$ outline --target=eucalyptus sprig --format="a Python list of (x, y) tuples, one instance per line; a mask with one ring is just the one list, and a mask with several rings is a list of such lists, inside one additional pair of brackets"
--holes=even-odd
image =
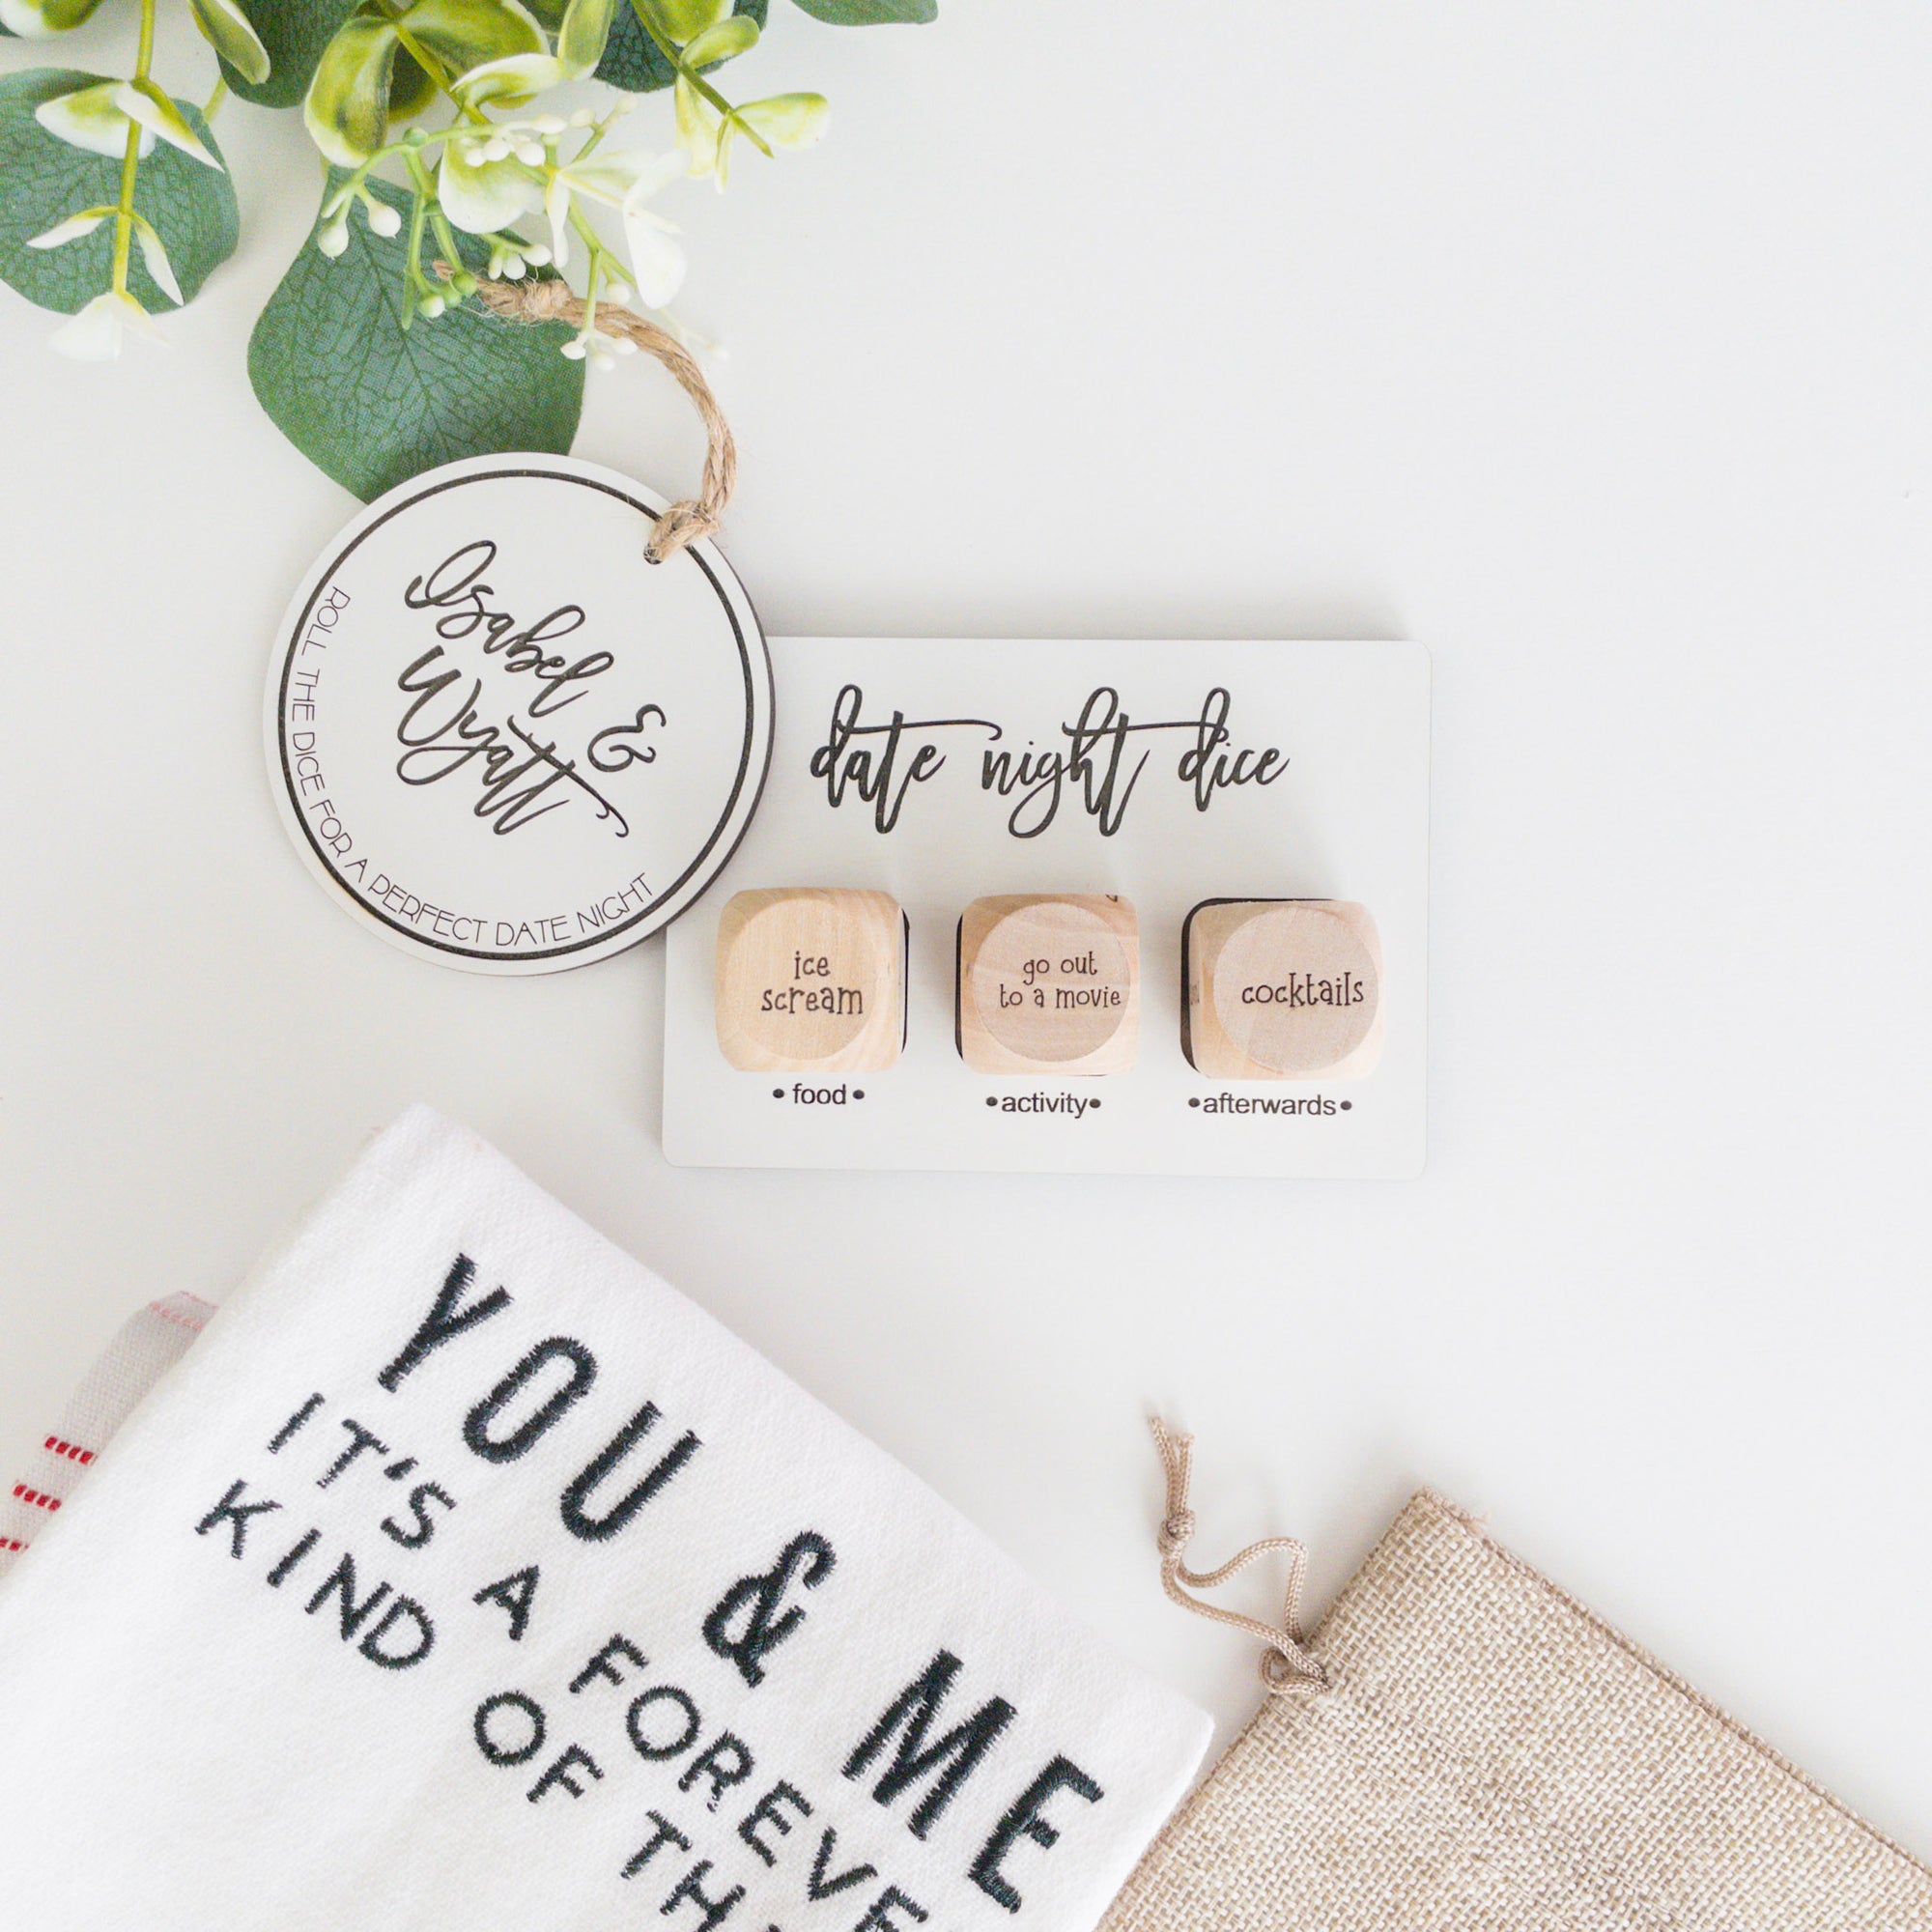
[[(268, 413), (322, 467), (366, 496), (440, 460), (509, 447), (568, 448), (581, 411), (583, 372), (632, 351), (626, 336), (598, 327), (599, 306), (636, 304), (665, 314), (687, 272), (678, 229), (651, 204), (680, 177), (726, 185), (738, 146), (771, 157), (819, 139), (830, 109), (817, 92), (728, 99), (718, 71), (761, 43), (770, 0), (187, 0), (186, 11), (220, 69), (203, 108), (168, 94), (155, 75), (159, 0), (106, 0), (140, 7), (134, 71), (126, 77), (39, 68), (0, 75), (0, 276), (37, 303), (69, 316), (53, 344), (82, 360), (113, 358), (130, 334), (155, 335), (154, 314), (188, 302), (238, 242), (237, 197), (210, 125), (224, 97), (299, 110), (327, 173), (312, 235), (256, 324), (249, 376)], [(501, 322), (475, 298), (480, 280), (568, 273), (584, 296), (582, 327)], [(0, 32), (32, 38), (66, 33), (87, 21), (103, 0), (0, 0)], [(936, 0), (796, 0), (802, 10), (835, 25), (930, 20)], [(622, 130), (638, 96), (664, 89), (673, 97), (667, 142), (655, 149), (627, 145)], [(548, 97), (591, 79), (614, 90), (601, 107)]]

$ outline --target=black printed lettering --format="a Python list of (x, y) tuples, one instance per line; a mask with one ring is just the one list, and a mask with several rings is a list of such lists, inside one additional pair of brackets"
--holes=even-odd
[(413, 1520), (412, 1527), (401, 1526), (391, 1518), (384, 1518), (378, 1527), (404, 1548), (418, 1548), (427, 1545), (435, 1534), (436, 1520), (428, 1505), (435, 1503), (445, 1509), (455, 1509), (456, 1501), (439, 1485), (433, 1483), (414, 1486), (409, 1494), (408, 1505)]
[(1048, 1798), (1061, 1789), (1067, 1789), (1090, 1804), (1098, 1802), (1104, 1795), (1099, 1785), (1064, 1755), (1056, 1755), (1003, 1817), (971, 1865), (969, 1875), (975, 1884), (1011, 1914), (1020, 1911), (1023, 1899), (1001, 1870), (1006, 1858), (1022, 1836), (1044, 1848), (1051, 1848), (1060, 1838), (1060, 1830), (1045, 1820), (1041, 1810)]
[(540, 1567), (531, 1565), (480, 1589), (471, 1600), (476, 1604), (495, 1603), (507, 1613), (509, 1620), (509, 1640), (516, 1642), (521, 1640), (528, 1622), (540, 1577)]
[(692, 1847), (691, 1840), (654, 1809), (646, 1813), (653, 1826), (653, 1834), (627, 1861), (621, 1869), (621, 1876), (626, 1879), (636, 1876), (666, 1844), (673, 1844), (678, 1850), (688, 1852)]
[(688, 1902), (697, 1906), (700, 1916), (697, 1932), (711, 1932), (730, 1915), (745, 1894), (747, 1888), (741, 1884), (714, 1899), (703, 1890), (702, 1883), (713, 1868), (713, 1861), (701, 1860), (684, 1877), (660, 1908), (662, 1916), (670, 1916), (679, 1905)]
[[(805, 1621), (806, 1611), (797, 1604), (781, 1609), (795, 1576), (802, 1590), (814, 1590), (832, 1573), (837, 1560), (833, 1548), (822, 1536), (807, 1531), (790, 1540), (771, 1571), (740, 1579), (726, 1592), (701, 1626), (705, 1640), (715, 1654), (733, 1663), (750, 1687), (762, 1683), (765, 1673), (762, 1660)], [(744, 1612), (743, 1629), (734, 1636), (731, 1625)]]
[[(412, 1668), (428, 1657), (435, 1644), (435, 1631), (431, 1618), (423, 1606), (411, 1598), (398, 1595), (357, 1647), (361, 1655), (384, 1669), (399, 1670)], [(390, 1633), (407, 1624), (407, 1632), (392, 1637)]]
[(724, 1731), (696, 1757), (679, 1778), (677, 1788), (681, 1793), (688, 1792), (702, 1779), (710, 1783), (710, 1794), (706, 1801), (706, 1810), (716, 1811), (724, 1791), (748, 1779), (753, 1770), (753, 1755), (743, 1741), (728, 1731)]
[(255, 1517), (281, 1509), (281, 1504), (273, 1499), (245, 1504), (240, 1500), (247, 1489), (246, 1480), (239, 1479), (229, 1487), (221, 1500), (196, 1524), (196, 1534), (206, 1536), (222, 1523), (228, 1524), (231, 1541), (231, 1556), (239, 1560), (242, 1555), (249, 1523)]
[(780, 1780), (756, 1802), (738, 1827), (738, 1835), (769, 1867), (777, 1863), (777, 1854), (759, 1834), (760, 1824), (769, 1824), (781, 1837), (789, 1834), (793, 1828), (791, 1819), (785, 1816), (783, 1807), (790, 1806), (802, 1818), (811, 1815), (811, 1806), (802, 1794), (786, 1781)]
[(907, 1932), (907, 1928), (891, 1916), (895, 1911), (902, 1911), (916, 1921), (924, 1921), (929, 1916), (928, 1912), (896, 1886), (888, 1884), (854, 1927), (854, 1932)]
[[(493, 1463), (511, 1463), (526, 1455), (592, 1385), (598, 1373), (595, 1359), (582, 1344), (567, 1337), (551, 1337), (532, 1347), (465, 1418), (462, 1434), (466, 1445), (479, 1457)], [(569, 1365), (564, 1379), (554, 1383), (537, 1406), (501, 1435), (492, 1435), (492, 1425), (554, 1361)]]
[(277, 1453), (325, 1403), (325, 1397), (320, 1391), (308, 1396), (305, 1401), (270, 1439), (267, 1445), (269, 1453)]
[(355, 1602), (356, 1575), (353, 1556), (345, 1552), (331, 1573), (305, 1606), (306, 1613), (314, 1616), (332, 1596), (336, 1596), (341, 1637), (346, 1642), (357, 1634), (362, 1626), (390, 1594), (390, 1585), (381, 1581), (360, 1605)]
[(808, 1900), (814, 1902), (866, 1882), (877, 1875), (877, 1867), (869, 1862), (859, 1863), (840, 1871), (833, 1871), (830, 1865), (835, 1855), (838, 1833), (829, 1826), (822, 1833), (808, 1886)]
[[(696, 1706), (687, 1693), (673, 1686), (657, 1686), (643, 1692), (631, 1703), (626, 1718), (626, 1727), (634, 1747), (647, 1761), (663, 1761), (682, 1754), (695, 1742), (702, 1723)], [(650, 1715), (655, 1706), (674, 1704), (681, 1713), (684, 1728), (674, 1740), (666, 1741), (649, 1737), (648, 1730), (660, 1720)]]
[(561, 1514), (566, 1529), (583, 1541), (607, 1541), (629, 1523), (649, 1499), (665, 1488), (701, 1446), (698, 1436), (687, 1432), (638, 1483), (601, 1517), (591, 1517), (585, 1508), (591, 1494), (616, 1470), (635, 1444), (660, 1419), (656, 1405), (646, 1402), (596, 1458), (576, 1478), (562, 1495)]
[(621, 1686), (626, 1680), (611, 1660), (622, 1656), (639, 1670), (647, 1666), (648, 1659), (621, 1634), (614, 1634), (591, 1658), (568, 1686), (569, 1692), (578, 1693), (595, 1680), (601, 1678), (615, 1686)]
[(268, 1573), (266, 1580), (270, 1587), (278, 1588), (303, 1560), (321, 1538), (321, 1528), (310, 1528)]
[(426, 1317), (405, 1348), (376, 1378), (380, 1386), (392, 1394), (429, 1354), (510, 1304), (511, 1296), (500, 1285), (467, 1306), (463, 1305), (465, 1293), (475, 1277), (475, 1264), (468, 1256), (458, 1254)]
[[(530, 1761), (542, 1747), (548, 1727), (541, 1705), (525, 1693), (513, 1690), (495, 1693), (480, 1704), (473, 1717), (472, 1729), (477, 1747), (490, 1763), (501, 1767), (515, 1767)], [(496, 1722), (497, 1713), (504, 1711), (518, 1712), (527, 1724), (527, 1734), (521, 1744), (507, 1743), (499, 1734), (504, 1728)]]
[(933, 1782), (908, 1819), (912, 1833), (923, 1840), (1015, 1715), (1015, 1708), (1004, 1698), (992, 1697), (972, 1716), (928, 1746), (926, 1737), (961, 1666), (960, 1659), (943, 1650), (922, 1675), (909, 1684), (851, 1755), (842, 1772), (847, 1778), (858, 1778), (902, 1728), (894, 1758), (872, 1791), (876, 1803), (887, 1806), (917, 1781), (931, 1775)]
[(316, 1484), (319, 1489), (330, 1487), (345, 1470), (365, 1451), (373, 1449), (380, 1455), (388, 1454), (387, 1446), (362, 1425), (351, 1418), (343, 1418), (341, 1426), (350, 1435), (351, 1441)]
[(542, 1773), (526, 1794), (527, 1801), (534, 1804), (552, 1788), (560, 1787), (572, 1798), (582, 1797), (585, 1788), (572, 1774), (581, 1770), (593, 1781), (602, 1780), (604, 1774), (586, 1751), (574, 1744), (567, 1747)]
[[(896, 709), (885, 724), (861, 724), (864, 700), (860, 687), (848, 684), (836, 696), (825, 739), (810, 754), (810, 775), (824, 781), (828, 805), (836, 809), (842, 804), (848, 786), (871, 807), (875, 830), (882, 835), (893, 832), (912, 785), (930, 781), (944, 766), (945, 756), (930, 734), (960, 727), (982, 731), (997, 741), (1001, 729), (990, 721), (967, 718), (909, 720)], [(908, 733), (918, 742), (902, 769), (898, 761)], [(883, 739), (877, 746), (853, 741)]]

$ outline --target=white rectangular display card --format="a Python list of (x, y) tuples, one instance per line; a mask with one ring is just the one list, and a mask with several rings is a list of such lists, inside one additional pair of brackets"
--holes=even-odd
[[(761, 810), (716, 887), (668, 934), (664, 1142), (672, 1161), (696, 1164), (1377, 1177), (1412, 1177), (1425, 1159), (1429, 663), (1422, 646), (1393, 642), (1039, 641), (773, 639), (778, 715), (773, 763)], [(902, 946), (902, 1009), (882, 962)]]

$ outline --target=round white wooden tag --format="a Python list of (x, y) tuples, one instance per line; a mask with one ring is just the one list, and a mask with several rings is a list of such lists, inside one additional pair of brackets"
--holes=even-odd
[(529, 975), (582, 964), (634, 945), (666, 925), (703, 893), (742, 838), (763, 788), (772, 739), (772, 678), (763, 634), (738, 578), (708, 540), (652, 565), (643, 548), (666, 500), (618, 473), (566, 457), (506, 456), (464, 460), (413, 479), (368, 506), (327, 550), (291, 603), (276, 645), (267, 692), (268, 756), (282, 816), (306, 864), (355, 915), (405, 949), (471, 972)]

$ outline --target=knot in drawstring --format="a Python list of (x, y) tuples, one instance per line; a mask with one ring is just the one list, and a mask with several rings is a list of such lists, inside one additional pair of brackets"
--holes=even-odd
[[(1166, 1478), (1166, 1501), (1157, 1537), (1163, 1587), (1171, 1600), (1194, 1613), (1256, 1636), (1265, 1645), (1259, 1668), (1270, 1694), (1322, 1688), (1327, 1680), (1324, 1666), (1305, 1646), (1299, 1624), (1299, 1604), (1308, 1563), (1307, 1548), (1295, 1538), (1276, 1537), (1257, 1540), (1216, 1569), (1199, 1573), (1188, 1568), (1182, 1558), (1197, 1526), (1189, 1500), (1193, 1437), (1170, 1432), (1160, 1417), (1150, 1419)], [(1192, 1592), (1221, 1584), (1264, 1555), (1279, 1549), (1290, 1557), (1281, 1625), (1277, 1626), (1209, 1604)]]

